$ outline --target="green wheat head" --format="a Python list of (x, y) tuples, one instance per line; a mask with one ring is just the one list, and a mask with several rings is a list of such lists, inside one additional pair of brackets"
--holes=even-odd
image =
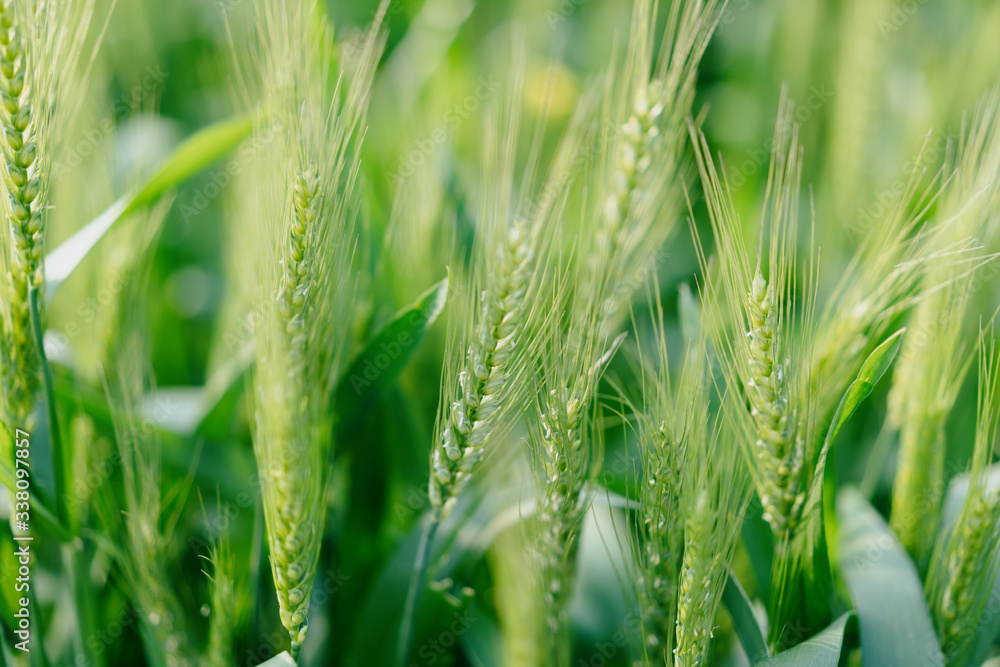
[(992, 459), (1000, 412), (997, 405), (997, 378), (1000, 373), (992, 327), (980, 333), (979, 356), (979, 386), (975, 440), (968, 491), (954, 525), (950, 530), (939, 533), (927, 579), (927, 596), (940, 642), (948, 665), (963, 664), (965, 652), (970, 648), (980, 630), (984, 609), (993, 588), (1000, 556), (1000, 491), (987, 485), (987, 469)]
[(94, 8), (94, 0), (5, 0), (0, 7), (0, 172), (3, 194), (4, 240), (0, 248), (0, 294), (0, 335), (3, 349), (0, 355), (0, 370), (3, 374), (3, 420), (25, 426), (39, 387), (38, 362), (31, 332), (28, 289), (44, 287), (43, 261), (46, 210), (49, 204), (50, 166), (60, 139), (66, 136), (92, 60), (85, 61), (81, 56)]
[[(719, 301), (721, 322), (730, 321), (736, 332), (725, 336), (721, 327), (713, 328), (715, 343), (728, 370), (730, 390), (745, 394), (756, 432), (749, 449), (758, 493), (775, 536), (787, 536), (797, 529), (816, 461), (816, 400), (808, 388), (814, 320), (815, 259), (805, 267), (799, 267), (796, 258), (801, 157), (796, 128), (791, 122), (793, 105), (783, 97), (778, 116), (759, 232), (760, 240), (755, 258), (746, 251), (741, 226), (725, 183), (712, 162), (703, 135), (692, 133), (721, 266), (717, 285), (709, 283), (708, 296)], [(801, 294), (805, 303), (794, 305), (796, 293)], [(709, 266), (702, 253), (701, 263), (708, 273)]]
[(318, 560), (330, 479), (328, 468), (332, 428), (329, 406), (341, 356), (347, 343), (355, 285), (352, 269), (357, 233), (354, 221), (360, 142), (371, 83), (382, 46), (378, 17), (357, 59), (346, 63), (347, 72), (330, 72), (333, 45), (328, 26), (315, 24), (315, 1), (295, 5), (264, 0), (256, 5), (260, 38), (259, 58), (263, 64), (263, 110), (256, 136), (262, 144), (260, 174), (261, 291), (257, 306), (264, 317), (256, 335), (257, 355), (253, 386), (254, 444), (261, 481), (270, 563), (282, 619), (296, 655), (306, 635), (310, 597)]
[[(601, 113), (600, 157), (593, 171), (594, 185), (600, 207), (585, 219), (581, 249), (590, 272), (580, 275), (581, 303), (602, 302), (605, 322), (599, 323), (607, 336), (622, 323), (625, 308), (645, 281), (645, 274), (655, 267), (655, 258), (663, 242), (676, 227), (683, 200), (680, 187), (684, 154), (687, 142), (685, 119), (691, 113), (698, 67), (719, 19), (720, 3), (710, 0), (688, 0), (669, 3), (660, 54), (653, 53), (657, 37), (657, 2), (641, 0), (634, 7), (628, 53), (623, 64), (611, 68), (603, 91), (606, 101)], [(585, 309), (577, 314), (585, 319)]]

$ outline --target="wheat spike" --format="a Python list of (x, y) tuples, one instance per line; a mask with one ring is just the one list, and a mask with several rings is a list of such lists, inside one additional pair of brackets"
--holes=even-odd
[(804, 443), (793, 418), (794, 412), (789, 404), (787, 372), (782, 360), (776, 356), (780, 349), (775, 339), (777, 317), (772, 304), (774, 298), (758, 268), (747, 297), (750, 380), (747, 384), (752, 413), (757, 425), (756, 453), (760, 465), (759, 476), (760, 498), (773, 531), (779, 535), (794, 527), (804, 499), (801, 493), (800, 481), (803, 470)]
[[(976, 273), (983, 261), (957, 262), (944, 258), (923, 273), (921, 288), (927, 293), (916, 306), (908, 326), (913, 335), (907, 336), (895, 373), (889, 397), (889, 424), (899, 432), (900, 444), (896, 476), (893, 485), (890, 524), (921, 569), (925, 569), (934, 545), (934, 527), (938, 523), (945, 489), (946, 423), (970, 364), (966, 359), (968, 315), (975, 294)], [(956, 173), (945, 196), (936, 241), (940, 253), (969, 242), (972, 237), (989, 248), (996, 239), (999, 197), (995, 184), (1000, 176), (1000, 89), (995, 89), (980, 106), (970, 129), (962, 134)]]
[(1000, 550), (1000, 491), (989, 486), (987, 474), (992, 457), (1000, 412), (997, 405), (997, 382), (1000, 375), (1000, 361), (997, 357), (992, 326), (986, 331), (980, 330), (979, 353), (979, 388), (975, 440), (968, 489), (955, 523), (950, 529), (940, 532), (927, 577), (926, 591), (947, 665), (967, 664), (969, 659), (966, 653), (980, 632), (986, 605), (996, 577)]
[(33, 79), (26, 76), (27, 55), (24, 51), (20, 21), (24, 18), (12, 0), (0, 5), (0, 91), (4, 180), (7, 192), (6, 213), (9, 233), (13, 241), (6, 278), (9, 300), (7, 315), (7, 353), (9, 360), (4, 366), (8, 419), (19, 424), (24, 423), (32, 407), (39, 384), (35, 346), (32, 338), (28, 297), (29, 288), (42, 286), (41, 256), (43, 247), (43, 218), (44, 206), (40, 196), (42, 187), (40, 170), (36, 167), (39, 145), (32, 101), (35, 92), (32, 88)]
[(530, 245), (531, 237), (525, 220), (518, 220), (511, 226), (504, 244), (499, 251), (499, 267), (482, 292), (477, 334), (468, 349), (465, 367), (459, 374), (460, 397), (451, 403), (447, 422), (432, 452), (432, 472), (429, 489), (432, 504), (443, 516), (449, 513), (485, 455), (487, 439), (496, 422), (505, 400), (511, 360), (516, 351), (524, 315), (524, 299), (531, 277), (534, 255)]
[(359, 232), (355, 224), (356, 191), (364, 120), (375, 70), (384, 42), (380, 28), (385, 2), (356, 53), (342, 61), (342, 71), (331, 74), (334, 47), (330, 25), (317, 19), (316, 0), (298, 4), (261, 0), (257, 4), (259, 51), (252, 56), (251, 65), (262, 65), (261, 95), (265, 113), (254, 132), (263, 150), (258, 155), (262, 254), (258, 311), (266, 315), (256, 331), (257, 363), (254, 370), (252, 402), (254, 450), (260, 475), (266, 537), (281, 622), (289, 634), (292, 656), (297, 656), (307, 635), (311, 594), (317, 568), (330, 489), (329, 456), (334, 445), (329, 407), (341, 358), (349, 338), (356, 283), (352, 266)]

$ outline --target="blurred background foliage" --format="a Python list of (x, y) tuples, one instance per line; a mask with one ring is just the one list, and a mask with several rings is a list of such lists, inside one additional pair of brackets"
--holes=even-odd
[[(731, 0), (701, 67), (695, 109), (703, 109), (707, 139), (726, 165), (742, 217), (751, 220), (759, 209), (780, 87), (786, 83), (797, 108), (805, 154), (803, 181), (811, 186), (824, 280), (821, 290), (833, 286), (868, 219), (908, 175), (924, 142), (927, 179), (947, 161), (978, 98), (994, 84), (1000, 64), (1000, 4), (983, 0)], [(524, 109), (529, 124), (543, 123), (543, 150), (552, 151), (579, 98), (623, 46), (633, 5), (626, 0), (393, 0), (387, 19), (388, 42), (373, 96), (364, 151), (362, 221), (373, 232), (361, 254), (370, 270), (370, 286), (353, 323), (356, 344), (446, 274), (453, 248), (468, 246), (474, 226), (486, 108), (501, 101), (507, 84), (512, 30), (522, 31), (529, 55)], [(132, 217), (62, 290), (50, 312), (65, 376), (71, 366), (80, 387), (66, 408), (91, 415), (73, 422), (77, 451), (96, 460), (110, 448), (108, 423), (101, 423), (101, 364), (121, 318), (136, 318), (148, 334), (164, 422), (184, 423), (200, 388), (250, 340), (253, 319), (239, 255), (240, 221), (254, 201), (240, 170), (223, 161), (182, 186), (170, 205)], [(242, 112), (231, 41), (241, 42), (250, 0), (118, 0), (93, 74), (90, 97), (78, 112), (76, 134), (56, 163), (50, 249), (98, 213), (197, 128)], [(437, 324), (398, 380), (338, 444), (338, 481), (320, 573), (305, 664), (381, 664), (373, 652), (391, 643), (415, 545), (414, 524), (426, 505), (427, 458), (437, 405), (445, 326)], [(188, 609), (204, 605), (203, 560), (207, 536), (224, 525), (231, 529), (240, 574), (252, 592), (237, 654), (241, 664), (255, 664), (272, 650), (264, 638), (279, 631), (267, 568), (254, 572), (256, 496), (252, 449), (242, 401), (234, 398), (236, 417), (217, 432), (200, 438), (169, 436), (164, 443), (165, 483), (179, 489), (191, 473), (198, 493), (189, 496), (175, 534), (176, 582), (191, 582)], [(627, 617), (614, 568), (602, 543), (611, 528), (584, 533), (582, 589), (573, 614), (581, 647), (606, 640)], [(493, 604), (488, 562), (474, 558), (449, 564), (417, 629), (426, 640), (448, 625), (456, 603), (478, 615)], [(886, 408), (882, 399), (868, 402), (836, 449), (836, 475), (859, 482)], [(679, 283), (694, 285), (698, 267), (685, 225), (680, 224), (659, 265), (661, 291), (672, 315)], [(472, 624), (459, 643), (434, 655), (434, 664), (489, 664), (490, 621)], [(341, 43), (351, 44), (375, 15), (376, 0), (326, 3)], [(975, 411), (974, 377), (970, 378), (953, 415), (949, 457), (964, 468)], [(625, 492), (633, 465), (620, 428), (607, 433), (608, 486)], [(107, 561), (97, 558), (93, 570), (111, 577), (98, 628), (127, 616), (128, 604)], [(138, 624), (124, 622), (123, 635), (107, 645), (107, 664), (141, 664)], [(876, 503), (885, 508), (893, 465), (890, 457), (877, 486)], [(707, 227), (693, 168), (688, 173), (698, 227)], [(994, 310), (996, 284), (981, 293), (981, 313)], [(524, 132), (521, 148), (526, 160), (533, 132)], [(627, 664), (624, 651), (608, 664)]]

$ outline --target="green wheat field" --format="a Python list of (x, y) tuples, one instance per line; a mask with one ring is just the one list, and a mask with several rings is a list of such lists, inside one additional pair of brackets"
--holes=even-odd
[(0, 667), (787, 667), (1000, 667), (1000, 330), (1000, 3), (975, 0), (0, 0)]

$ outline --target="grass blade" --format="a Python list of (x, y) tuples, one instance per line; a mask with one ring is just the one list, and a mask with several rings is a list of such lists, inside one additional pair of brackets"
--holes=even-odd
[(156, 201), (160, 196), (202, 170), (236, 147), (249, 133), (252, 128), (252, 118), (241, 117), (220, 122), (198, 131), (183, 142), (164, 162), (152, 177), (138, 190), (121, 198), (48, 255), (45, 260), (45, 293), (47, 302), (51, 302), (58, 289), (114, 225), (125, 216)]
[(929, 667), (943, 666), (943, 660), (916, 567), (884, 520), (857, 490), (845, 488), (837, 497), (837, 513), (839, 524), (839, 553), (840, 567), (859, 616), (863, 666), (898, 665), (925, 665)]
[(288, 652), (285, 651), (281, 653), (263, 663), (260, 664), (260, 667), (296, 667), (296, 663)]
[(905, 328), (902, 328), (887, 338), (871, 353), (862, 366), (856, 378), (847, 389), (833, 417), (818, 459), (816, 471), (808, 491), (807, 506), (804, 514), (808, 516), (822, 500), (822, 492), (827, 455), (832, 444), (843, 426), (858, 407), (871, 393), (875, 386), (885, 373), (898, 353)]
[[(762, 662), (754, 663), (755, 667), (836, 667), (840, 663), (847, 626), (854, 613), (848, 612), (839, 617), (824, 630), (810, 639), (788, 650), (766, 659)], [(921, 663), (880, 663), (884, 664), (923, 664)]]
[(855, 381), (848, 387), (835, 415), (826, 439), (825, 448), (835, 439), (842, 427), (861, 403), (870, 395), (874, 387), (882, 377), (897, 355), (905, 328), (903, 328), (891, 335), (874, 350), (865, 361)]
[(67, 456), (64, 450), (58, 418), (52, 373), (44, 350), (44, 338), (39, 309), (38, 287), (30, 287), (29, 292), (29, 303), (32, 331), (34, 338), (41, 372), (51, 451), (51, 458), (54, 476), (55, 510), (59, 522), (65, 526), (71, 526), (68, 499), (68, 488), (66, 478), (66, 468)]
[(345, 432), (352, 430), (382, 396), (385, 389), (393, 384), (423, 340), (427, 329), (436, 319), (441, 312), (448, 298), (449, 279), (445, 278), (424, 292), (415, 302), (398, 313), (370, 339), (362, 352), (358, 354), (340, 380), (335, 395), (335, 410), (341, 420), (340, 431)]
[(737, 635), (751, 665), (755, 665), (769, 657), (769, 652), (760, 627), (753, 613), (750, 601), (745, 591), (733, 572), (731, 571), (723, 592), (722, 602), (731, 618)]

